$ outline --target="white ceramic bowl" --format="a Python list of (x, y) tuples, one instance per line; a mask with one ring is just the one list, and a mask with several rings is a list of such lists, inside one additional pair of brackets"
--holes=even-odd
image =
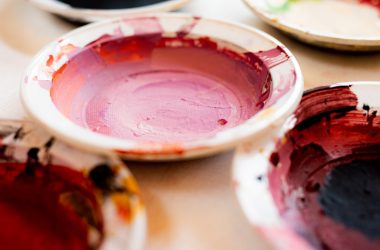
[(89, 22), (99, 21), (104, 19), (120, 17), (133, 14), (153, 13), (160, 12), (164, 12), (176, 10), (180, 8), (191, 0), (169, 0), (159, 3), (139, 7), (120, 9), (91, 9), (79, 8), (73, 7), (65, 3), (55, 0), (30, 0), (31, 3), (44, 10), (51, 13), (76, 21)]
[[(114, 152), (125, 158), (141, 160), (158, 160), (181, 159), (210, 155), (232, 148), (244, 140), (254, 137), (258, 133), (269, 127), (275, 127), (281, 124), (283, 118), (289, 115), (295, 108), (300, 100), (303, 88), (303, 78), (298, 63), (292, 54), (280, 43), (265, 33), (243, 25), (217, 20), (196, 17), (180, 14), (163, 14), (151, 16), (134, 17), (127, 19), (117, 19), (89, 25), (76, 30), (58, 39), (43, 49), (33, 60), (24, 77), (22, 85), (22, 100), (25, 108), (33, 119), (55, 135), (70, 144), (98, 152)], [(155, 34), (162, 32), (163, 36), (173, 37), (176, 33), (186, 37), (208, 37), (218, 42), (220, 47), (230, 48), (240, 54), (248, 52), (258, 58), (262, 64), (268, 66), (270, 76), (272, 80), (271, 93), (258, 113), (240, 125), (223, 130), (211, 137), (183, 143), (139, 143), (133, 140), (118, 139), (93, 132), (75, 124), (61, 113), (56, 107), (52, 100), (50, 91), (53, 74), (64, 64), (68, 62), (69, 56), (74, 54), (88, 44), (101, 37), (108, 39), (114, 37), (129, 37), (134, 36), (136, 32), (140, 35)], [(145, 21), (151, 25), (143, 25)]]
[[(315, 185), (317, 178), (325, 178), (328, 166), (347, 159), (360, 159), (362, 155), (374, 153), (367, 149), (379, 142), (378, 127), (378, 118), (380, 86), (380, 82), (349, 82), (320, 87), (306, 91), (300, 105), (293, 115), (289, 116), (287, 120), (281, 128), (270, 131), (264, 135), (261, 140), (253, 140), (242, 145), (237, 149), (233, 163), (233, 177), (236, 193), (241, 206), (250, 223), (256, 228), (274, 249), (288, 250), (295, 249), (318, 249), (322, 247), (321, 241), (329, 237), (328, 233), (321, 233), (317, 236), (310, 232), (308, 225), (302, 219), (301, 210), (307, 206), (303, 202), (311, 200), (307, 193), (316, 191), (307, 191), (307, 178), (313, 179)], [(367, 246), (362, 249), (372, 249), (380, 241), (366, 239), (355, 232), (340, 229), (345, 236), (331, 236), (327, 240), (335, 239), (334, 242), (341, 242), (341, 249), (348, 245), (352, 247), (364, 241)], [(325, 129), (319, 128), (317, 133), (307, 134), (301, 131), (306, 131), (316, 123), (326, 124)], [(314, 151), (316, 156), (304, 149), (315, 145), (327, 153), (327, 157), (318, 151)], [(302, 185), (290, 183), (292, 178), (302, 183)], [(318, 181), (318, 190), (322, 189), (323, 183)], [(303, 163), (295, 166), (292, 160)], [(318, 220), (325, 221), (330, 217), (322, 217)], [(308, 165), (313, 164), (313, 169), (307, 169)], [(304, 153), (298, 154), (296, 161), (295, 151)], [(330, 129), (334, 125), (334, 133)], [(315, 126), (312, 131), (316, 131)]]
[[(40, 171), (39, 177), (35, 177), (33, 174), (20, 172), (20, 175), (30, 174), (30, 178), (41, 178), (41, 172), (46, 172), (48, 180), (50, 172), (56, 175), (59, 173), (65, 173), (57, 179), (67, 182), (73, 181), (70, 186), (80, 185), (87, 188), (87, 184), (78, 183), (74, 180), (80, 180), (80, 173), (83, 173), (83, 178), (88, 178), (94, 187), (94, 196), (98, 204), (103, 223), (103, 238), (101, 242), (99, 228), (89, 223), (88, 236), (86, 243), (99, 249), (110, 250), (141, 250), (145, 239), (146, 223), (145, 209), (140, 197), (138, 187), (133, 177), (125, 165), (119, 159), (105, 157), (78, 150), (58, 141), (41, 129), (28, 122), (0, 120), (0, 128), (2, 153), (1, 160), (6, 167), (6, 162), (33, 165), (36, 171)], [(2, 178), (9, 181), (6, 170), (2, 169)], [(91, 214), (79, 214), (79, 216), (91, 218), (97, 212)], [(75, 178), (66, 170), (58, 170), (63, 167), (72, 170)], [(107, 169), (113, 172), (112, 177), (104, 175)], [(84, 197), (89, 201), (94, 197)], [(100, 178), (109, 178), (105, 182)], [(14, 169), (15, 174), (20, 169)], [(108, 186), (101, 184), (106, 182)], [(70, 205), (71, 200), (67, 201)]]
[(287, 0), (244, 0), (247, 6), (260, 18), (268, 24), (288, 34), (301, 41), (315, 45), (339, 50), (352, 51), (371, 51), (380, 49), (380, 42), (379, 7), (374, 7), (364, 3), (354, 0), (339, 0), (335, 1), (327, 0), (315, 1), (303, 0), (299, 1)]

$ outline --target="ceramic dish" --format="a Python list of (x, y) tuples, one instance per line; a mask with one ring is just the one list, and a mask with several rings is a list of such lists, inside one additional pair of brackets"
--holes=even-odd
[(59, 142), (43, 131), (28, 123), (0, 120), (0, 129), (1, 150), (0, 159), (0, 179), (1, 193), (0, 198), (1, 224), (7, 226), (0, 230), (0, 238), (5, 249), (94, 249), (123, 250), (128, 249), (135, 250), (142, 249), (145, 233), (145, 210), (141, 202), (137, 185), (125, 165), (115, 159), (110, 159), (79, 151)]
[(247, 5), (252, 9), (255, 14), (267, 23), (302, 41), (315, 45), (341, 50), (354, 51), (380, 50), (380, 5), (377, 1), (363, 0), (263, 0), (244, 0)]
[(233, 171), (237, 195), (242, 207), (250, 222), (257, 227), (275, 249), (330, 249), (335, 250), (346, 249), (379, 249), (380, 244), (379, 225), (379, 201), (380, 191), (377, 185), (380, 179), (379, 162), (380, 129), (379, 102), (380, 82), (356, 82), (340, 84), (314, 89), (306, 92), (298, 108), (281, 129), (272, 132), (270, 136), (260, 142), (256, 141), (241, 146), (236, 153)]
[[(137, 0), (128, 1), (116, 0), (98, 0), (94, 1), (90, 0), (46, 0), (30, 0), (31, 3), (44, 10), (51, 13), (76, 21), (89, 22), (93, 22), (111, 18), (121, 17), (127, 15), (149, 13), (164, 12), (176, 10), (180, 8), (191, 0), (150, 0), (145, 1)], [(110, 8), (115, 5), (114, 9)], [(149, 2), (153, 2), (150, 5)], [(72, 4), (69, 3), (76, 3)]]
[(207, 155), (229, 149), (267, 127), (274, 126), (284, 117), (290, 114), (299, 102), (303, 87), (303, 80), (297, 61), (284, 46), (266, 34), (248, 27), (222, 21), (175, 14), (164, 14), (106, 21), (81, 28), (55, 41), (38, 54), (27, 71), (22, 87), (22, 98), (25, 108), (34, 119), (60, 138), (69, 143), (99, 152), (114, 152), (124, 157), (133, 159), (156, 160), (181, 159)]

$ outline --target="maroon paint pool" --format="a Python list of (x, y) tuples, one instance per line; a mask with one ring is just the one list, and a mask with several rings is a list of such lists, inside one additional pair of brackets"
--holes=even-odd
[[(49, 165), (41, 165), (37, 159), (38, 149), (34, 148), (29, 150), (29, 160), (25, 163), (20, 163), (4, 155), (7, 146), (1, 146), (0, 181), (0, 241), (1, 249), (29, 249), (33, 250), (48, 249), (71, 249), (75, 250), (96, 249), (100, 246), (103, 236), (103, 219), (94, 190), (93, 184), (80, 173), (63, 166)], [(92, 242), (88, 242), (91, 237)]]
[(317, 249), (348, 250), (364, 249), (369, 250), (380, 249), (380, 118), (375, 110), (367, 105), (357, 109), (358, 99), (348, 86), (330, 88), (323, 88), (307, 92), (295, 114), (297, 121), (296, 126), (286, 134), (284, 140), (277, 145), (277, 150), (271, 155), (272, 168), (269, 174), (270, 189), (280, 213), (284, 220), (297, 232), (306, 238)]
[(53, 75), (53, 84), (50, 91), (52, 99), (57, 108), (68, 118), (75, 123), (94, 132), (117, 138), (128, 139), (139, 142), (157, 142), (166, 143), (186, 142), (208, 138), (225, 129), (237, 126), (250, 118), (262, 108), (271, 92), (271, 78), (267, 67), (255, 54), (240, 52), (239, 48), (233, 49), (222, 42), (205, 37), (192, 38), (179, 32), (176, 36), (167, 37), (160, 33), (148, 34), (137, 34), (131, 37), (104, 37), (89, 44), (73, 56)]

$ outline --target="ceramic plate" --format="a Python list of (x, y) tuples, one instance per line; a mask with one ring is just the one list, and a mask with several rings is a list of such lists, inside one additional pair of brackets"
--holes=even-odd
[[(30, 2), (34, 4), (40, 8), (51, 13), (76, 21), (88, 22), (92, 22), (102, 20), (109, 18), (114, 18), (134, 14), (151, 13), (171, 11), (176, 10), (180, 8), (191, 0), (177, 0), (155, 1), (158, 3), (143, 5), (145, 6), (119, 9), (103, 9), (79, 8), (73, 7), (70, 5), (63, 2), (65, 1), (51, 0), (30, 0)], [(92, 1), (81, 1), (88, 5)], [(121, 4), (121, 1), (112, 1), (116, 4)], [(93, 1), (96, 2), (102, 2), (100, 1)], [(137, 3), (139, 1), (133, 1)]]
[[(306, 91), (299, 106), (293, 115), (289, 117), (281, 129), (274, 130), (263, 135), (262, 139), (246, 143), (238, 148), (233, 163), (233, 178), (238, 199), (251, 224), (255, 226), (275, 249), (378, 249), (380, 245), (379, 235), (370, 234), (370, 227), (375, 228), (378, 222), (366, 209), (378, 202), (370, 200), (377, 190), (369, 186), (378, 176), (378, 163), (372, 164), (379, 156), (380, 129), (378, 111), (380, 107), (378, 96), (380, 92), (380, 82), (354, 82), (333, 85)], [(358, 169), (357, 165), (364, 162), (365, 168)], [(340, 176), (344, 181), (339, 183), (334, 181)], [(376, 172), (372, 173), (371, 166), (377, 167)]]
[(35, 58), (26, 73), (22, 86), (22, 98), (25, 108), (34, 119), (58, 137), (77, 146), (99, 152), (113, 152), (130, 159), (153, 160), (183, 159), (213, 154), (233, 147), (242, 141), (269, 127), (279, 125), (283, 117), (289, 115), (299, 102), (303, 87), (303, 79), (298, 64), (293, 56), (283, 45), (266, 34), (249, 27), (223, 21), (176, 14), (161, 14), (111, 20), (83, 27), (58, 39), (40, 52)]
[[(32, 192), (31, 197), (35, 197), (34, 187), (42, 198), (36, 202), (29, 201), (29, 197), (20, 197), (16, 195), (10, 200), (14, 202), (21, 199), (20, 203), (29, 206), (28, 214), (35, 220), (42, 215), (33, 208), (40, 207), (47, 210), (52, 207), (62, 213), (54, 217), (55, 211), (45, 211), (57, 224), (61, 223), (68, 227), (66, 232), (62, 224), (59, 229), (43, 230), (47, 225), (40, 221), (34, 223), (40, 223), (41, 235), (35, 230), (29, 234), (38, 236), (38, 238), (22, 234), (27, 232), (20, 232), (21, 243), (30, 245), (32, 249), (37, 249), (47, 243), (43, 235), (51, 231), (64, 233), (67, 244), (78, 247), (78, 244), (87, 245), (87, 248), (96, 249), (123, 250), (128, 249), (135, 250), (142, 249), (145, 237), (146, 221), (145, 210), (140, 198), (137, 184), (125, 165), (117, 159), (103, 157), (79, 151), (59, 142), (52, 137), (30, 123), (1, 120), (0, 125), (1, 153), (1, 165), (0, 178), (3, 191), (22, 193), (28, 194)], [(7, 195), (2, 192), (2, 209), (7, 206)], [(65, 215), (63, 211), (76, 211), (72, 214), (68, 212), (68, 217), (61, 221), (57, 218)], [(44, 205), (48, 198), (57, 196), (57, 205), (54, 204), (55, 198), (49, 201), (48, 209)], [(69, 231), (82, 232), (81, 227), (84, 231), (84, 235), (76, 237)], [(7, 235), (12, 235), (14, 227), (8, 226)], [(17, 215), (13, 221), (16, 225), (20, 224)], [(49, 190), (48, 194), (44, 195), (43, 190)], [(51, 238), (58, 237), (53, 232)], [(67, 221), (71, 225), (66, 225), (63, 221)], [(56, 241), (57, 247), (62, 245)], [(7, 237), (11, 241), (15, 239)], [(49, 244), (54, 244), (52, 240)]]
[(353, 51), (367, 51), (380, 49), (380, 6), (377, 1), (363, 0), (244, 0), (247, 5), (253, 10), (255, 14), (269, 24), (304, 42), (333, 49)]

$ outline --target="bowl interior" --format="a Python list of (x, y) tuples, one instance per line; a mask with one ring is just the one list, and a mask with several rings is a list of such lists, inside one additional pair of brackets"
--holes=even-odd
[[(313, 90), (305, 94), (299, 107), (295, 112), (296, 124), (294, 128), (287, 132), (282, 142), (278, 143), (276, 149), (270, 157), (272, 167), (268, 174), (269, 188), (280, 215), (285, 222), (294, 230), (307, 239), (309, 243), (315, 247), (325, 247), (329, 249), (376, 249), (380, 247), (379, 220), (379, 205), (380, 190), (377, 183), (380, 179), (379, 157), (380, 147), (380, 118), (378, 114), (379, 107), (371, 98), (369, 91), (379, 92), (379, 85), (374, 85), (369, 87), (358, 85), (353, 89), (346, 85)], [(361, 94), (367, 91), (367, 95), (361, 96), (354, 92), (358, 89)]]
[(182, 15), (157, 15), (114, 20), (88, 26), (68, 34), (41, 52), (28, 70), (23, 87), (23, 101), (28, 111), (50, 130), (89, 148), (110, 148), (127, 154), (133, 152), (139, 155), (142, 151), (156, 153), (169, 146), (177, 152), (186, 152), (188, 148), (201, 148), (218, 145), (220, 150), (253, 133), (292, 111), (299, 99), (302, 89), (302, 79), (298, 65), (290, 54), (283, 46), (266, 35), (248, 28), (220, 21)]
[(212, 137), (220, 131), (239, 125), (247, 120), (264, 107), (272, 88), (272, 80), (268, 69), (260, 59), (254, 54), (245, 55), (237, 49), (231, 49), (221, 42), (205, 37), (186, 37), (181, 33), (176, 34), (154, 33), (149, 32), (128, 37), (103, 37), (78, 50), (53, 76), (50, 92), (52, 100), (58, 110), (74, 123), (94, 132), (121, 139), (125, 139), (143, 143), (184, 143)]

